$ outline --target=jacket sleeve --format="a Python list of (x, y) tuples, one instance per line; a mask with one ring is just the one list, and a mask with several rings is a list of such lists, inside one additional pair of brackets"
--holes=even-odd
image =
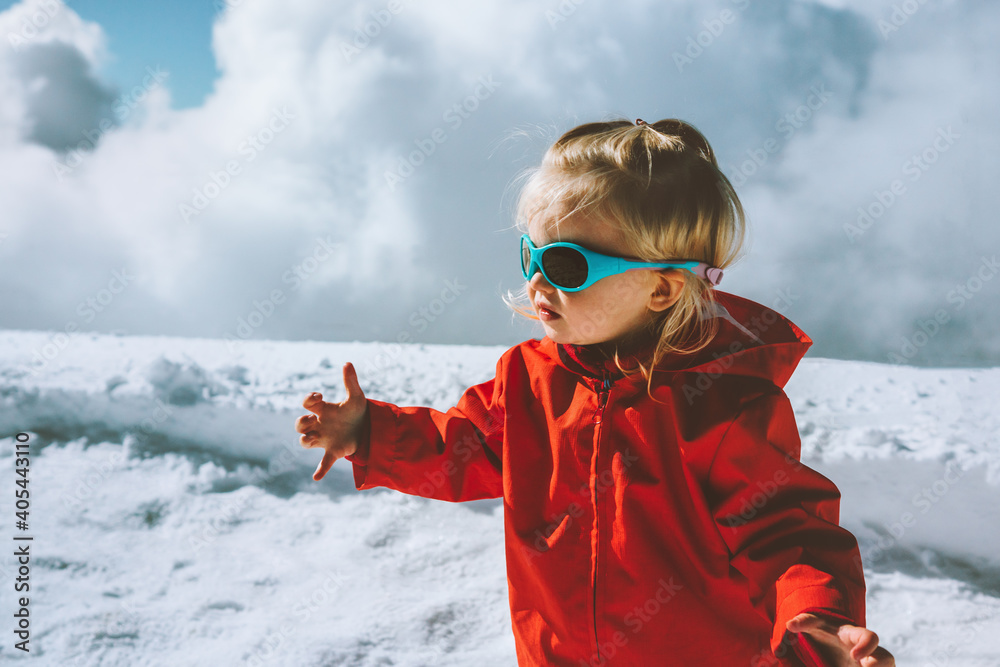
[(500, 358), (495, 378), (466, 389), (456, 405), (445, 412), (426, 407), (404, 407), (368, 398), (369, 424), (358, 451), (346, 458), (352, 462), (355, 485), (358, 490), (382, 486), (413, 495), (454, 502), (501, 497), (503, 492), (502, 479), (502, 462), (504, 429), (503, 374), (504, 358)]
[(854, 625), (865, 625), (865, 586), (857, 540), (849, 531), (838, 526), (840, 493), (833, 482), (800, 462), (800, 441), (793, 411), (787, 396), (780, 390), (749, 401), (723, 437), (709, 470), (713, 515), (718, 528), (729, 549), (731, 565), (745, 577), (753, 605), (773, 626), (771, 648), (777, 655), (782, 642), (794, 644), (794, 637), (785, 638), (787, 620), (806, 611), (851, 619)]

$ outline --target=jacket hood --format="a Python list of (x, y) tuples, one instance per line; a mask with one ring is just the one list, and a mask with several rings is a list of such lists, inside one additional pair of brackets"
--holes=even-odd
[[(776, 311), (754, 301), (715, 289), (716, 302), (710, 316), (720, 319), (718, 333), (706, 347), (692, 355), (669, 355), (658, 364), (654, 372), (682, 372), (739, 375), (765, 379), (782, 389), (813, 342), (799, 327)], [(610, 377), (617, 380), (624, 375), (599, 347), (592, 345), (557, 344), (546, 336), (538, 344), (538, 351), (547, 355), (557, 364), (575, 373), (592, 378)], [(627, 368), (635, 368), (637, 359), (649, 360), (655, 348), (656, 339), (648, 339), (635, 344), (622, 363)], [(646, 382), (640, 374), (633, 374), (631, 380)]]

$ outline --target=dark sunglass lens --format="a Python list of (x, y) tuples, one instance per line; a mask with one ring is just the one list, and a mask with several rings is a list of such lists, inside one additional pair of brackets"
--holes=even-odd
[(585, 257), (575, 249), (562, 247), (548, 249), (543, 255), (542, 260), (545, 271), (555, 287), (570, 288), (576, 288), (584, 284), (587, 278), (587, 263)]
[(522, 240), (521, 250), (522, 262), (522, 269), (523, 273), (527, 274), (530, 263), (531, 253), (530, 249), (526, 243)]

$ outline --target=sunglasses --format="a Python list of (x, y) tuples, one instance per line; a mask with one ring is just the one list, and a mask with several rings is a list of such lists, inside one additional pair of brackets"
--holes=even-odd
[(538, 269), (551, 285), (563, 291), (576, 292), (587, 288), (603, 278), (637, 269), (657, 269), (666, 268), (685, 269), (717, 286), (722, 279), (722, 270), (697, 261), (648, 262), (631, 260), (597, 253), (574, 243), (556, 242), (540, 247), (534, 245), (525, 233), (521, 238), (521, 261), (522, 275), (528, 281)]

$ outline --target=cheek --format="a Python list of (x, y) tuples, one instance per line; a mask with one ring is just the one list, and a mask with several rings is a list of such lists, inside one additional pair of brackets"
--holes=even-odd
[(632, 326), (647, 314), (648, 301), (644, 290), (633, 284), (627, 285), (620, 285), (615, 289), (610, 290), (606, 293), (604, 313), (613, 321), (623, 326)]
[(632, 275), (627, 273), (613, 277), (604, 284), (594, 285), (601, 288), (598, 297), (606, 309), (618, 311), (631, 310), (636, 302), (641, 300), (644, 293), (644, 285)]
[(641, 294), (652, 288), (652, 283), (650, 279), (652, 272), (644, 270), (632, 270), (614, 277), (618, 279), (617, 289), (620, 293), (632, 293)]
[(615, 319), (625, 311), (629, 309), (629, 300), (630, 292), (612, 283), (604, 284), (598, 283), (579, 294), (581, 298), (576, 303), (576, 308), (597, 320)]

